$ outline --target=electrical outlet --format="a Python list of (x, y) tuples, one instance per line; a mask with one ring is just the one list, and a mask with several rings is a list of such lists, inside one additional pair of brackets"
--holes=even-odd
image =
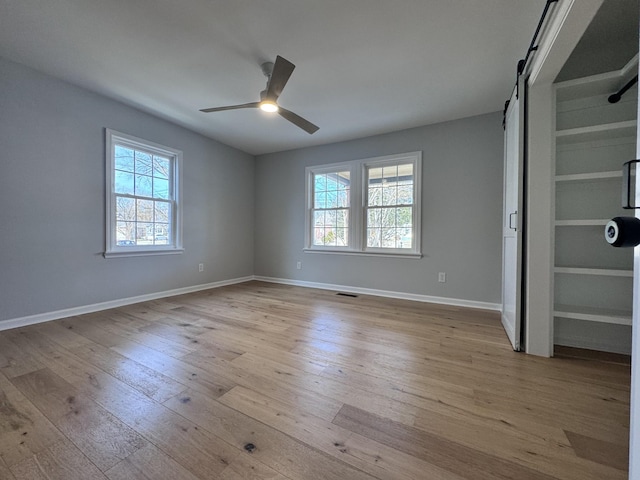
[(204, 265), (203, 263), (199, 263), (198, 267), (198, 271), (201, 272), (205, 271), (204, 270)]
[(302, 266), (302, 262), (298, 261), (296, 265), (296, 268), (299, 270), (301, 270)]
[(443, 283), (447, 282), (446, 281), (446, 273), (444, 272), (439, 272), (438, 275), (438, 282)]

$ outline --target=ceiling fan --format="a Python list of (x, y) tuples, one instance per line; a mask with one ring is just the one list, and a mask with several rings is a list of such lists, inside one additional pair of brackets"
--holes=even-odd
[(266, 89), (260, 92), (260, 101), (243, 104), (202, 109), (199, 111), (207, 113), (220, 111), (250, 108), (259, 108), (263, 111), (277, 113), (284, 118), (310, 134), (312, 134), (317, 131), (319, 127), (296, 114), (279, 106), (277, 100), (296, 66), (279, 55), (276, 58), (275, 64), (271, 62), (266, 62), (261, 65), (262, 72), (267, 78), (267, 84)]

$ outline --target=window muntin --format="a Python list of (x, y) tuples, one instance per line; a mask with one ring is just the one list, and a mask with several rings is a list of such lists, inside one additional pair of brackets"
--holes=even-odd
[(307, 167), (307, 202), (305, 251), (312, 251), (420, 256), (420, 203), (421, 151), (403, 154), (315, 167)]
[(117, 132), (107, 130), (107, 244), (106, 254), (176, 253), (181, 250), (180, 207), (179, 173), (182, 153), (178, 151)]

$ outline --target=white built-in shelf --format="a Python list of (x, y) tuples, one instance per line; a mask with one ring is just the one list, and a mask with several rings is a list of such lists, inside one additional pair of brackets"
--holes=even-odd
[(622, 177), (622, 170), (614, 171), (592, 172), (588, 173), (574, 174), (556, 175), (555, 179), (557, 183), (582, 182), (588, 182), (611, 179), (620, 178)]
[(581, 275), (595, 275), (600, 276), (623, 277), (633, 277), (633, 270), (613, 269), (597, 268), (575, 267), (561, 267), (557, 266), (553, 269), (555, 273)]
[(556, 100), (560, 102), (606, 94), (611, 94), (616, 92), (630, 80), (633, 76), (637, 74), (638, 64), (638, 56), (637, 54), (619, 71), (605, 73), (562, 82), (556, 84)]
[(558, 145), (562, 145), (597, 141), (604, 140), (609, 140), (613, 138), (617, 138), (632, 137), (636, 135), (637, 120), (629, 120), (627, 121), (617, 122), (562, 130), (556, 131), (556, 141)]
[(570, 220), (556, 220), (554, 225), (560, 227), (567, 226), (604, 226), (608, 223), (610, 219), (574, 219)]
[(632, 325), (632, 311), (618, 310), (603, 308), (586, 307), (567, 305), (555, 305), (554, 310), (554, 316), (557, 317), (614, 324), (625, 325)]

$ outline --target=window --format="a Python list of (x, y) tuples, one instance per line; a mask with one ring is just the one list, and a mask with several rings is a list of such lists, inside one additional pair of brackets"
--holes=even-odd
[(345, 247), (349, 246), (349, 219), (350, 197), (350, 171), (331, 171), (324, 173), (317, 173), (313, 174), (314, 196), (312, 211), (314, 229), (312, 242), (314, 246), (336, 246)]
[(180, 172), (182, 152), (107, 129), (106, 134), (106, 223), (106, 247), (105, 256), (162, 254), (171, 253), (181, 253), (181, 229)]
[(420, 208), (421, 152), (410, 153), (307, 168), (306, 251), (320, 252), (359, 253), (420, 256)]

